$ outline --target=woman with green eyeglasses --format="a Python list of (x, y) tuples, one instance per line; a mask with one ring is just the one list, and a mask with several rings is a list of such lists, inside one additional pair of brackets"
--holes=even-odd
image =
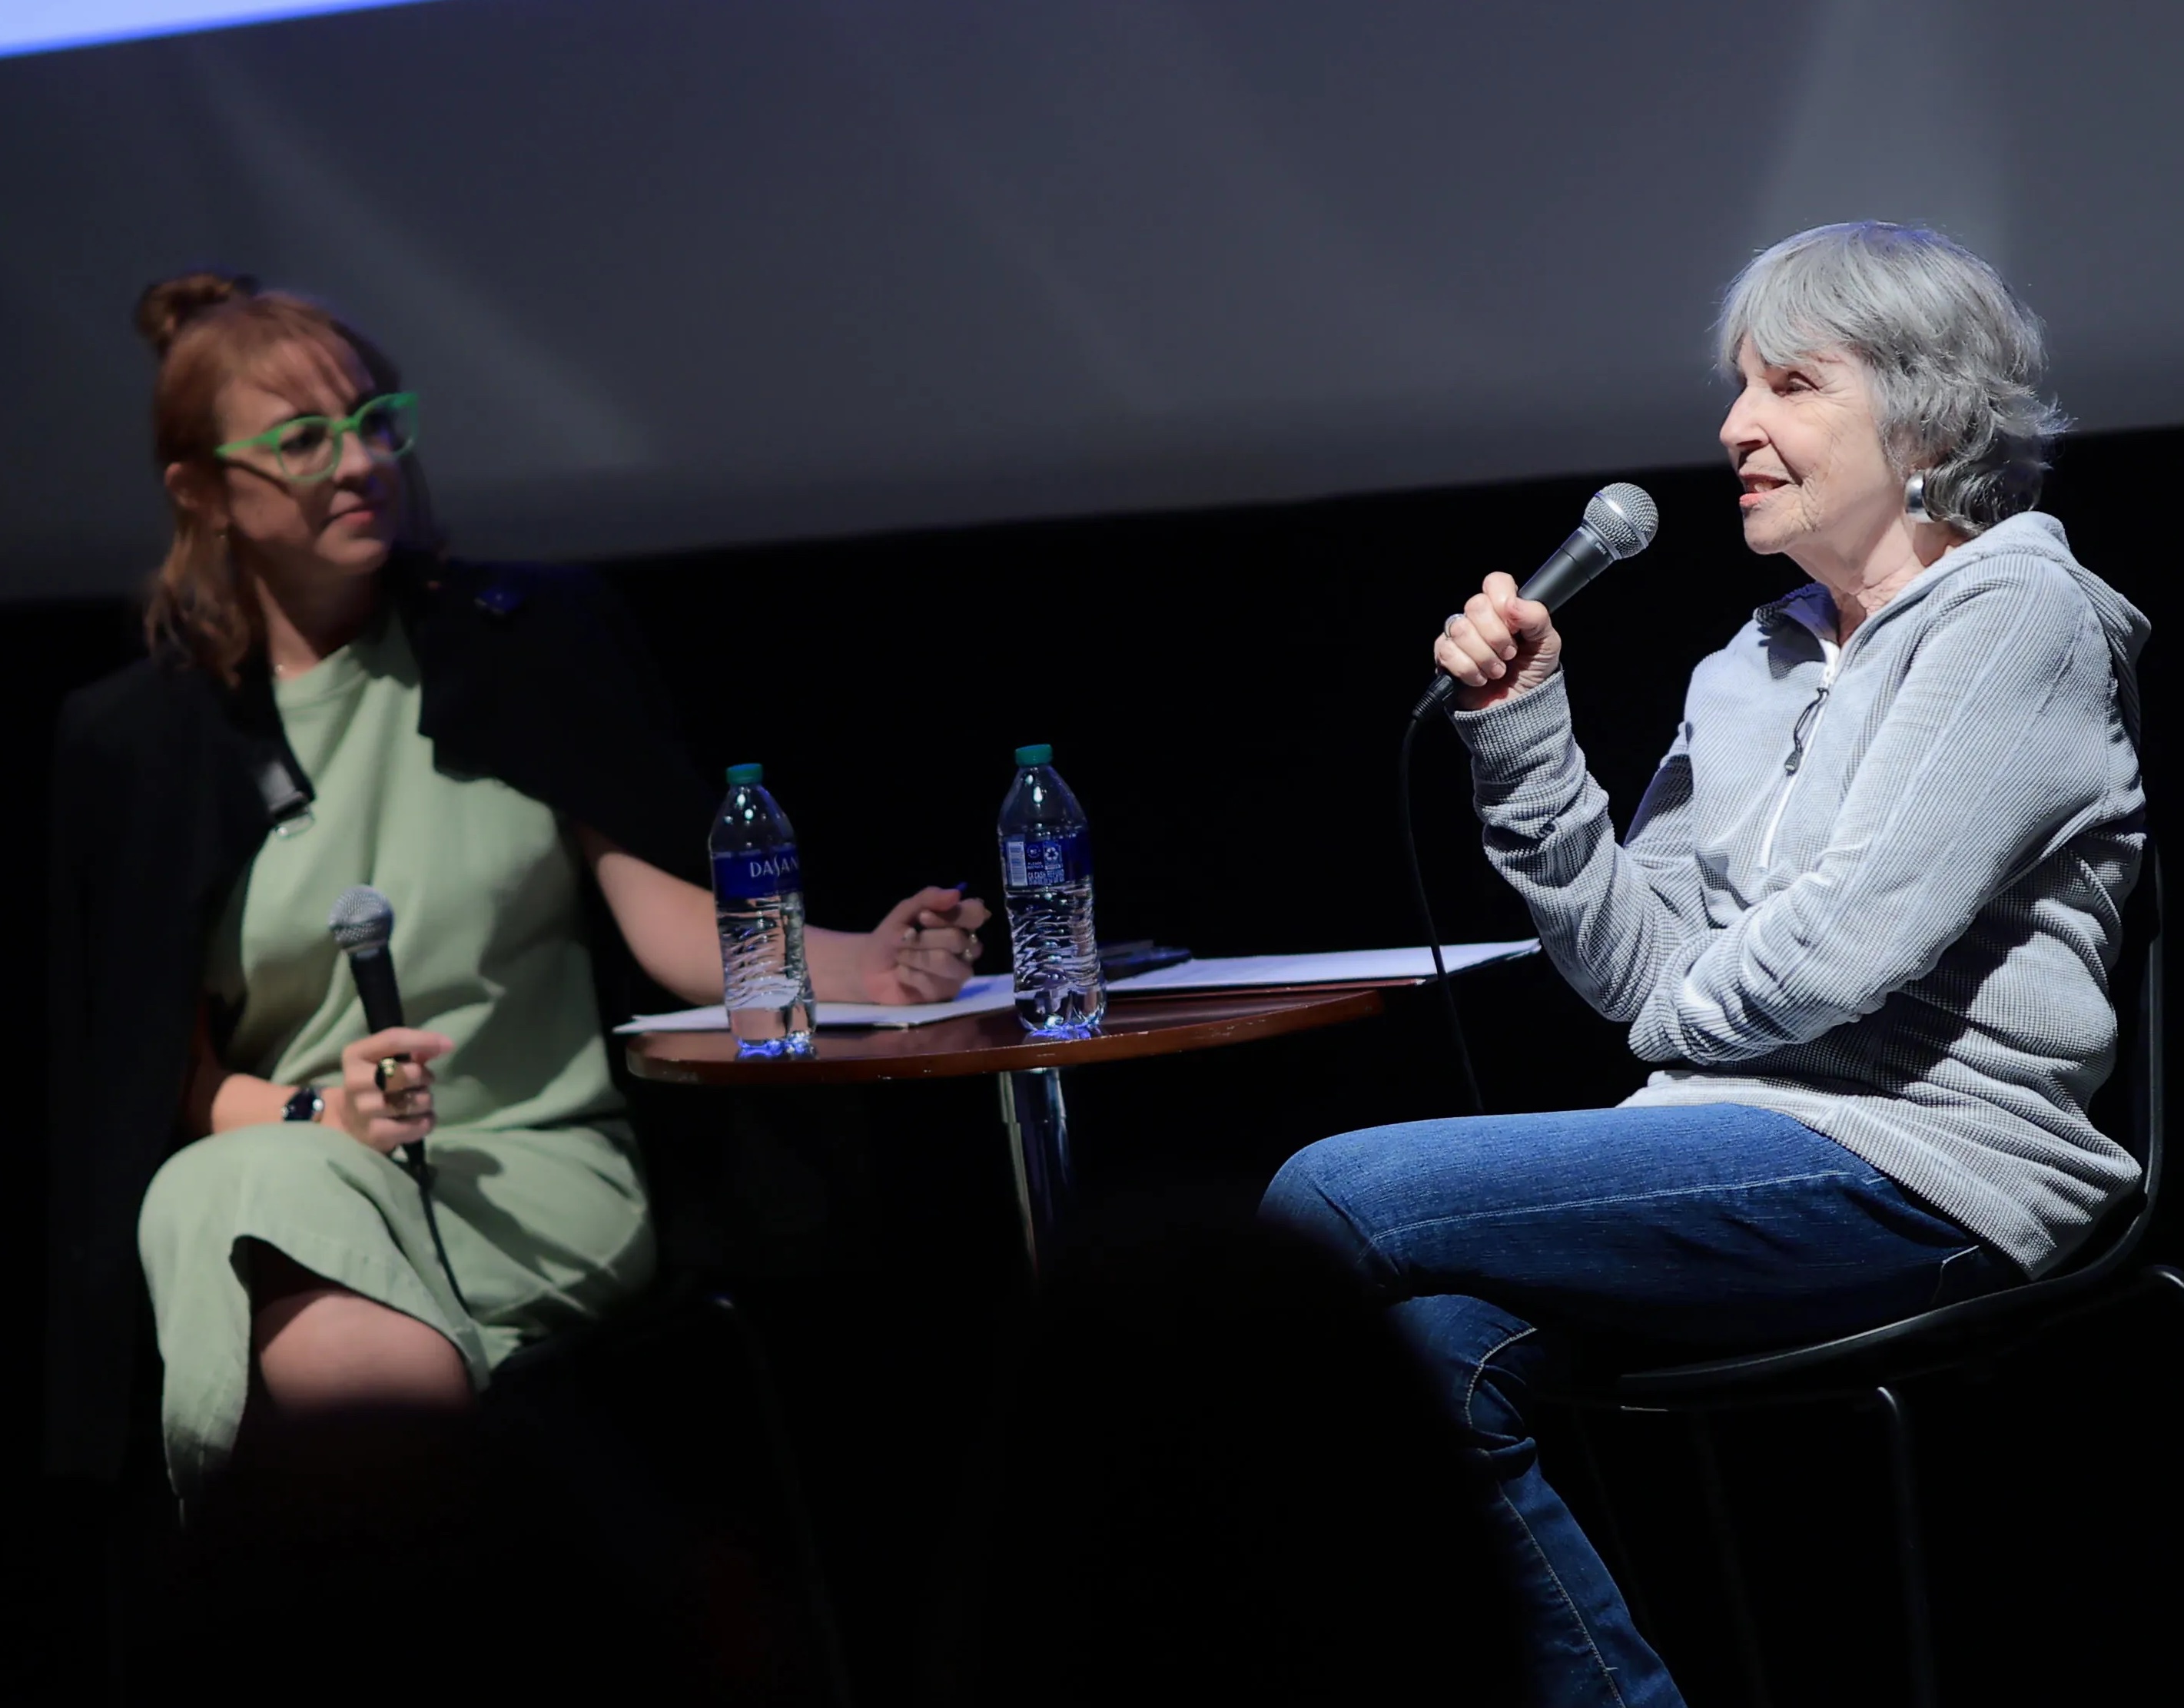
[[(176, 532), (148, 601), (147, 659), (73, 696), (62, 714), (54, 804), (49, 1461), (58, 1471), (111, 1477), (121, 1462), (142, 1263), (163, 1367), (161, 1420), (171, 1478), (187, 1496), (229, 1456), (248, 1416), (360, 1406), (461, 1407), (515, 1348), (610, 1310), (648, 1284), (655, 1255), (644, 1183), (603, 1035), (586, 901), (652, 982), (692, 1004), (720, 999), (720, 963), (705, 855), (711, 793), (686, 763), (640, 640), (597, 579), (577, 571), (469, 566), (438, 552), (414, 458), (417, 403), (372, 344), (315, 303), (203, 273), (153, 287), (138, 321), (159, 355), (153, 437)], [(807, 932), (813, 986), (821, 1000), (945, 1000), (967, 977), (986, 909), (950, 889), (911, 895), (872, 932)], [(337, 897), (363, 883), (388, 897), (407, 1026), (373, 1032), (327, 921)], [(433, 1216), (398, 1153), (426, 1141)]]

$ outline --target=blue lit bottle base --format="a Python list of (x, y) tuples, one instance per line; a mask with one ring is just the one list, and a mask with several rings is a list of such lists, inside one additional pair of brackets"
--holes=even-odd
[(739, 1041), (737, 1054), (738, 1060), (810, 1057), (814, 1052), (811, 1036), (806, 1034), (800, 1037)]
[(1103, 998), (1090, 1004), (1073, 1000), (1058, 1010), (1035, 999), (1019, 999), (1016, 1005), (1017, 1018), (1028, 1033), (1032, 1037), (1067, 1040), (1099, 1036), (1106, 1004)]
[(792, 1002), (783, 1006), (752, 1006), (727, 1010), (729, 1028), (738, 1043), (738, 1060), (757, 1060), (810, 1057), (813, 1053), (813, 1030), (809, 1002)]

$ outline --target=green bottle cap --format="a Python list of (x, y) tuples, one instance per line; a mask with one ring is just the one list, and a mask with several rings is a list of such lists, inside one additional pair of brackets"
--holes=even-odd
[(1051, 763), (1054, 752), (1050, 744), (1038, 743), (1017, 748), (1015, 752), (1015, 762), (1020, 767), (1045, 765)]
[(764, 770), (762, 764), (748, 763), (730, 765), (727, 771), (727, 781), (732, 787), (755, 785), (762, 782)]

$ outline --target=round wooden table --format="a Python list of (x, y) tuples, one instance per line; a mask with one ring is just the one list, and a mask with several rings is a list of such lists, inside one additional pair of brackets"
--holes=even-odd
[(833, 1084), (994, 1075), (999, 1087), (1027, 1251), (1036, 1270), (1041, 1247), (1067, 1211), (1074, 1188), (1059, 1068), (1177, 1054), (1293, 1033), (1370, 1017), (1382, 1011), (1381, 986), (1303, 988), (1112, 999), (1099, 1033), (1075, 1039), (1034, 1038), (1024, 1032), (1012, 1010), (989, 1011), (915, 1027), (821, 1031), (808, 1057), (740, 1059), (727, 1032), (640, 1033), (629, 1038), (627, 1060), (636, 1077), (655, 1082), (701, 1086)]

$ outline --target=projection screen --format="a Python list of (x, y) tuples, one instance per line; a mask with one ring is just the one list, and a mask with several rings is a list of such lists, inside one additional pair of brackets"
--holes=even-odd
[(421, 397), (426, 462), (459, 548), (478, 554), (602, 557), (719, 542), (1644, 467), (1709, 458), (1722, 394), (1706, 368), (1706, 331), (1721, 285), (1758, 246), (1816, 221), (1869, 215), (1937, 222), (1993, 259), (2051, 323), (2056, 392), (2088, 429), (2184, 420), (2184, 131), (2169, 117), (2184, 8), (1969, 0), (1821, 0), (1791, 7), (1302, 0), (435, 0), (0, 58), (0, 333), (11, 405), (0, 425), (0, 597), (98, 593), (131, 584), (156, 557), (164, 524), (148, 455), (149, 358), (127, 323), (146, 281), (210, 260), (325, 297), (395, 352)]

